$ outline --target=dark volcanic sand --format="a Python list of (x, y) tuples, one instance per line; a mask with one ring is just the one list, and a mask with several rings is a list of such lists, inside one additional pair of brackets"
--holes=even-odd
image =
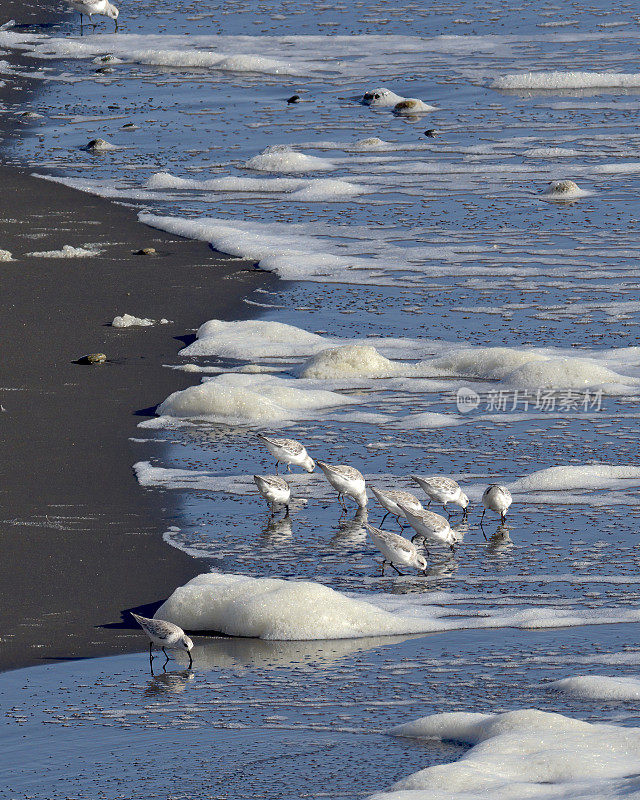
[[(248, 316), (242, 298), (258, 285), (268, 285), (275, 279), (245, 263), (214, 253), (203, 244), (169, 236), (138, 224), (134, 211), (0, 165), (0, 249), (10, 249), (16, 261), (0, 262), (2, 325), (0, 370), (0, 562), (3, 571), (0, 598), (0, 670), (40, 663), (44, 660), (90, 656), (140, 649), (144, 644), (133, 630), (99, 627), (121, 621), (123, 610), (160, 600), (200, 570), (197, 561), (162, 542), (163, 512), (137, 483), (130, 466), (143, 455), (127, 438), (145, 435), (135, 427), (145, 417), (135, 413), (156, 405), (172, 392), (197, 381), (161, 365), (174, 362), (183, 337), (207, 319)], [(87, 243), (102, 244), (104, 251), (99, 257), (64, 259), (24, 257), (26, 252), (55, 250)], [(173, 324), (146, 328), (114, 329), (109, 324), (115, 315), (125, 313), (154, 318), (168, 317)], [(0, 2), (0, 20), (47, 21), (42, 9)], [(0, 89), (0, 100), (17, 109), (35, 90), (21, 78)], [(111, 361), (103, 365), (80, 366), (73, 360), (92, 352), (104, 352)], [(132, 255), (132, 251), (151, 245), (160, 255), (149, 257)], [(4, 119), (3, 138), (20, 134), (20, 126), (9, 126)]]

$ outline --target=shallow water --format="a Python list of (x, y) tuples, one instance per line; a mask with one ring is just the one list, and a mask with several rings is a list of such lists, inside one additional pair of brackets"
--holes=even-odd
[(193, 672), (172, 661), (163, 673), (161, 657), (156, 658), (156, 678), (150, 676), (146, 654), (56, 664), (4, 674), (3, 693), (7, 715), (0, 736), (4, 757), (0, 766), (0, 797), (155, 798), (279, 798), (362, 797), (424, 766), (456, 760), (468, 749), (460, 744), (392, 738), (385, 733), (395, 724), (430, 713), (470, 709), (493, 713), (511, 708), (517, 695), (519, 706), (564, 712), (588, 720), (638, 725), (637, 703), (624, 701), (597, 702), (567, 698), (545, 687), (546, 683), (573, 673), (579, 660), (581, 673), (594, 670), (599, 674), (634, 674), (640, 657), (637, 647), (626, 644), (634, 635), (634, 627), (624, 625), (566, 631), (535, 631), (463, 632), (418, 638), (380, 638), (336, 642), (290, 643), (197, 638)]
[[(216, 731), (214, 744), (231, 796), (297, 797), (269, 761), (242, 779), (224, 772), (237, 741), (275, 762), (290, 746), (314, 753), (314, 769), (305, 773), (302, 756), (287, 773), (317, 780), (308, 796), (361, 797), (434, 760), (448, 760), (460, 752), (386, 740), (379, 731), (430, 710), (502, 710), (526, 703), (591, 718), (630, 720), (621, 704), (609, 710), (537, 690), (540, 658), (571, 667), (587, 652), (634, 641), (635, 627), (585, 624), (637, 620), (639, 478), (606, 476), (514, 483), (547, 467), (601, 464), (634, 467), (638, 453), (638, 235), (637, 20), (628, 6), (599, 4), (513, 8), (470, 2), (432, 6), (368, 4), (355, 8), (310, 4), (271, 9), (257, 4), (171, 4), (162, 9), (147, 3), (121, 15), (122, 33), (78, 36), (74, 21), (34, 40), (21, 31), (0, 32), (0, 48), (18, 46), (34, 52), (34, 75), (44, 80), (38, 111), (9, 156), (76, 186), (137, 205), (149, 222), (254, 260), (284, 278), (276, 291), (259, 290), (247, 298), (247, 314), (293, 326), (270, 351), (249, 329), (236, 333), (234, 352), (211, 345), (206, 355), (177, 355), (174, 365), (195, 364), (212, 378), (249, 367), (281, 394), (274, 412), (255, 414), (265, 405), (259, 391), (235, 406), (141, 430), (139, 461), (170, 472), (138, 470), (142, 481), (161, 503), (164, 492), (180, 493), (179, 513), (167, 521), (166, 541), (200, 559), (204, 570), (311, 579), (360, 596), (406, 595), (479, 626), (483, 619), (575, 627), (546, 632), (470, 631), (382, 645), (357, 675), (363, 698), (339, 725), (365, 714), (377, 733), (336, 733), (333, 718), (337, 687), (356, 656), (342, 655), (332, 679), (317, 688), (319, 728), (288, 709), (297, 722), (263, 738), (261, 718), (233, 704), (238, 685), (225, 685), (230, 673), (215, 674), (217, 692), (223, 680), (229, 725), (247, 719), (245, 731)], [(412, 490), (410, 473), (453, 475), (467, 488), (472, 504), (467, 524), (452, 516), (465, 540), (454, 554), (432, 548), (427, 576), (379, 576), (379, 557), (366, 538), (362, 515), (344, 515), (320, 474), (292, 476), (292, 516), (270, 518), (250, 479), (254, 473), (270, 473), (274, 466), (254, 438), (257, 427), (305, 441), (312, 456), (359, 467), (371, 484)], [(392, 375), (335, 373), (312, 382), (299, 378), (303, 361), (322, 349), (363, 340), (404, 368)], [(388, 674), (406, 658), (417, 658), (437, 693), (432, 706), (375, 706), (366, 701), (379, 689), (380, 652)], [(413, 120), (359, 104), (362, 93), (381, 86), (438, 108)], [(515, 500), (504, 527), (493, 516), (480, 528), (478, 502), (484, 485), (495, 480), (512, 485)], [(573, 202), (551, 202), (543, 196), (550, 180), (574, 179), (587, 193)], [(241, 668), (253, 703), (269, 706), (271, 686), (256, 700), (262, 677)], [(280, 662), (276, 695), (288, 680), (310, 681), (308, 672)], [(39, 670), (42, 676), (74, 675), (103, 666), (95, 663)], [(134, 658), (108, 662), (122, 677), (116, 684), (126, 694)], [(532, 88), (505, 91), (531, 72), (558, 71), (563, 75), (527, 81)], [(479, 394), (477, 409), (460, 409), (456, 393), (463, 387)], [(530, 348), (546, 360), (541, 371), (515, 362)], [(313, 405), (310, 392), (338, 392), (341, 405)], [(468, 347), (513, 347), (499, 358), (474, 351), (461, 368)], [(98, 155), (80, 149), (97, 136), (117, 146)], [(219, 797), (197, 770), (188, 790)], [(364, 760), (369, 783), (340, 783)], [(172, 726), (160, 722), (163, 746), (180, 747)], [(156, 758), (155, 739), (140, 739), (140, 759)], [(279, 644), (267, 653), (278, 660), (302, 645)], [(179, 700), (209, 685), (199, 672)], [(110, 74), (96, 73), (106, 53), (117, 55)], [(376, 763), (380, 748), (394, 765), (403, 751), (400, 770)], [(400, 685), (391, 681), (381, 688), (399, 704)], [(314, 657), (324, 660), (335, 645), (318, 644)], [(334, 746), (354, 768), (336, 768)], [(383, 515), (371, 500), (368, 519), (376, 525)], [(553, 649), (532, 658), (532, 641)], [(146, 730), (148, 713), (137, 711), (135, 724)], [(94, 778), (87, 774), (81, 790), (92, 796)], [(145, 308), (107, 311), (146, 317)], [(424, 685), (410, 666), (406, 685)], [(291, 388), (307, 401), (294, 409)], [(300, 330), (323, 336), (311, 344)], [(152, 774), (145, 791), (160, 791)], [(286, 105), (294, 91), (304, 102)], [(134, 327), (121, 335), (145, 335)]]

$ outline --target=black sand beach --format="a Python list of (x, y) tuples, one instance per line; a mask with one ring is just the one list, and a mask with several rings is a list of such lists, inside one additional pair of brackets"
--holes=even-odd
[[(167, 395), (194, 382), (161, 364), (174, 363), (181, 340), (206, 319), (247, 316), (242, 298), (255, 287), (275, 280), (245, 264), (213, 252), (203, 244), (172, 237), (140, 225), (133, 210), (31, 176), (4, 163), (0, 167), (0, 249), (12, 251), (14, 260), (0, 263), (3, 332), (0, 365), (1, 442), (0, 475), (0, 556), (3, 577), (0, 598), (0, 669), (15, 668), (49, 660), (84, 657), (140, 649), (142, 640), (130, 630), (101, 626), (121, 623), (121, 611), (157, 601), (198, 572), (198, 562), (165, 544), (162, 539), (166, 509), (158, 509), (136, 482), (131, 466), (141, 455), (127, 439), (141, 435), (135, 426)], [(23, 79), (10, 79), (0, 91), (0, 100), (16, 112), (38, 89)], [(27, 258), (26, 252), (56, 250), (65, 245), (78, 246), (95, 243), (103, 252), (94, 258)], [(12, 18), (24, 23), (52, 19), (41, 8), (1, 2), (0, 21)], [(115, 315), (125, 313), (154, 318), (171, 317), (171, 324), (145, 328), (116, 329), (108, 325)], [(109, 362), (87, 367), (74, 362), (84, 354), (104, 352)], [(3, 116), (3, 137), (19, 136), (21, 127)], [(155, 247), (156, 256), (133, 255), (141, 247)]]

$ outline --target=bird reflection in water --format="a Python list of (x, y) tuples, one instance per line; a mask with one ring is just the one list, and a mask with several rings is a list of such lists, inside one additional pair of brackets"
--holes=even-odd
[(494, 534), (489, 537), (488, 542), (488, 550), (495, 554), (503, 553), (509, 550), (513, 547), (513, 542), (510, 536), (510, 529), (504, 524), (500, 524)]
[(183, 692), (189, 683), (195, 679), (195, 673), (190, 669), (176, 670), (155, 674), (152, 672), (153, 678), (147, 685), (144, 693), (145, 697), (152, 697), (166, 694), (167, 693), (179, 693)]
[(261, 539), (266, 544), (276, 544), (288, 541), (292, 536), (292, 518), (288, 516), (281, 518), (271, 517), (267, 522), (261, 533)]
[(353, 518), (345, 519), (341, 518), (338, 523), (337, 530), (330, 541), (333, 546), (342, 546), (350, 544), (361, 544), (366, 538), (367, 533), (364, 524), (368, 521), (367, 508), (358, 508)]

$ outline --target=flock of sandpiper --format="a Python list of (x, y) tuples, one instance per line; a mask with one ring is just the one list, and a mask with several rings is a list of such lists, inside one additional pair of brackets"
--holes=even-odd
[[(415, 540), (421, 540), (425, 549), (430, 544), (444, 544), (454, 550), (458, 538), (446, 518), (423, 507), (417, 496), (403, 490), (386, 490), (370, 487), (374, 496), (386, 512), (380, 524), (382, 525), (389, 514), (395, 517), (403, 530), (401, 519), (405, 519), (415, 532), (411, 542), (403, 536), (364, 523), (373, 542), (383, 555), (382, 574), (387, 563), (400, 575), (398, 565), (414, 567), (425, 572), (427, 562), (415, 545)], [(352, 498), (360, 508), (365, 508), (368, 502), (365, 478), (356, 468), (348, 465), (333, 465), (317, 460), (317, 466), (321, 469), (330, 485), (337, 491), (339, 502), (346, 511), (344, 496)], [(410, 475), (428, 497), (430, 506), (432, 501), (442, 505), (446, 512), (448, 503), (460, 506), (465, 519), (470, 500), (456, 481), (448, 477)], [(316, 464), (302, 444), (294, 439), (277, 439), (258, 434), (259, 439), (276, 460), (276, 474), (280, 463), (285, 464), (290, 472), (292, 464), (313, 473)], [(278, 506), (284, 506), (288, 516), (292, 488), (284, 478), (277, 475), (254, 475), (254, 481), (262, 497), (269, 503), (272, 515)], [(482, 495), (483, 510), (481, 522), (487, 510), (498, 513), (504, 523), (507, 510), (512, 502), (512, 496), (505, 486), (491, 483)]]
[[(420, 539), (425, 551), (428, 544), (445, 544), (453, 550), (457, 541), (456, 534), (445, 517), (425, 509), (417, 497), (404, 490), (386, 490), (370, 487), (374, 496), (386, 512), (380, 524), (382, 525), (389, 514), (395, 517), (404, 531), (401, 519), (405, 519), (415, 532), (412, 540), (365, 523), (366, 528), (374, 544), (383, 555), (382, 574), (387, 563), (401, 575), (398, 565), (426, 571), (428, 563), (414, 542)], [(361, 509), (366, 507), (368, 500), (364, 476), (354, 467), (347, 465), (332, 465), (322, 461), (314, 462), (300, 442), (290, 439), (273, 438), (258, 434), (259, 439), (276, 460), (276, 473), (281, 462), (291, 473), (291, 465), (300, 467), (310, 473), (318, 466), (331, 486), (337, 491), (339, 502), (346, 511), (344, 497), (351, 497)], [(149, 637), (149, 657), (153, 672), (153, 647), (161, 649), (168, 660), (167, 649), (187, 651), (191, 668), (193, 642), (178, 625), (163, 620), (146, 618), (136, 614), (131, 614)], [(424, 477), (412, 475), (412, 479), (419, 485), (429, 498), (428, 506), (432, 501), (442, 505), (446, 511), (449, 503), (462, 507), (464, 519), (467, 515), (469, 499), (455, 480), (441, 476)], [(292, 489), (284, 477), (277, 475), (255, 475), (254, 479), (260, 495), (268, 502), (272, 515), (278, 506), (283, 506), (288, 516)], [(509, 490), (502, 485), (490, 484), (482, 495), (483, 509), (481, 523), (487, 510), (499, 513), (502, 523), (512, 500)]]

